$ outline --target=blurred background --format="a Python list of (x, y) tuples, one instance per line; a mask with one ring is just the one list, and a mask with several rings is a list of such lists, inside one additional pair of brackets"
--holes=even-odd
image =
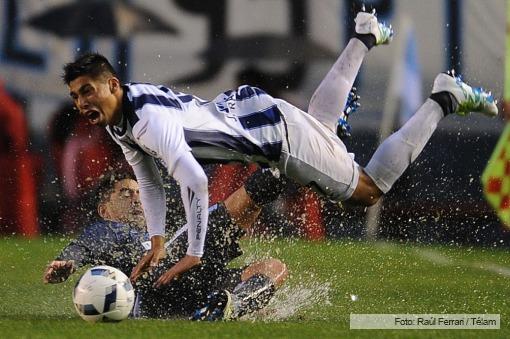
[[(96, 128), (77, 118), (61, 78), (62, 66), (85, 51), (98, 51), (112, 60), (123, 81), (149, 82), (161, 84), (208, 99), (226, 89), (245, 83), (257, 86), (304, 109), (313, 92), (352, 35), (355, 15), (364, 2), (367, 10), (376, 9), (380, 20), (392, 22), (396, 34), (392, 45), (375, 48), (365, 60), (356, 83), (362, 108), (349, 119), (353, 129), (352, 138), (346, 142), (360, 164), (365, 165), (383, 136), (400, 126), (428, 96), (436, 73), (455, 68), (472, 85), (490, 88), (497, 99), (503, 100), (505, 52), (506, 0), (386, 0), (376, 1), (328, 0), (151, 0), (98, 0), (76, 1), (54, 0), (0, 0), (0, 193), (0, 233), (30, 236), (79, 232), (96, 208), (86, 202), (99, 174), (110, 169), (127, 169), (121, 153), (101, 128)], [(291, 184), (279, 200), (264, 211), (255, 227), (256, 233), (272, 236), (292, 236), (316, 240), (328, 238), (374, 238), (425, 243), (446, 243), (488, 246), (510, 246), (510, 234), (483, 198), (480, 177), (504, 126), (503, 118), (491, 119), (471, 115), (467, 118), (449, 117), (443, 121), (423, 153), (404, 175), (380, 205), (370, 210), (336, 205), (321, 199), (308, 189)], [(244, 183), (255, 166), (224, 165), (207, 167), (210, 183), (211, 204), (223, 199)], [(179, 200), (169, 196), (170, 209), (180, 211)], [(182, 215), (169, 221), (177, 226), (184, 220)], [(168, 180), (169, 191), (175, 190), (175, 184)]]

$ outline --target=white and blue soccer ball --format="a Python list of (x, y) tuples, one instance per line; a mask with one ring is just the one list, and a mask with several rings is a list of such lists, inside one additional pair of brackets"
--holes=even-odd
[(76, 310), (81, 318), (89, 322), (106, 321), (120, 321), (128, 317), (133, 307), (135, 299), (135, 292), (128, 277), (122, 272), (114, 267), (106, 266), (96, 266), (86, 271), (80, 278), (73, 291), (73, 302)]

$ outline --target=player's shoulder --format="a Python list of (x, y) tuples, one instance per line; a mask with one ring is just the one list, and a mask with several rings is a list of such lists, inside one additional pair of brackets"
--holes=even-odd
[(78, 241), (87, 243), (99, 241), (98, 240), (105, 237), (109, 232), (105, 222), (101, 220), (98, 220), (91, 223), (84, 227), (78, 237)]
[(136, 97), (144, 95), (157, 95), (166, 94), (173, 95), (173, 91), (165, 86), (150, 83), (138, 82), (130, 82), (125, 84), (125, 85), (129, 90), (131, 96)]
[(107, 236), (113, 236), (117, 232), (122, 229), (122, 224), (110, 221), (100, 219), (93, 222), (83, 229), (82, 235), (87, 237), (96, 238)]
[(249, 85), (241, 85), (235, 89), (231, 89), (223, 92), (218, 95), (213, 101), (217, 106), (220, 111), (223, 111), (222, 105), (224, 106), (227, 102), (232, 103), (226, 105), (230, 107), (233, 103), (237, 104), (241, 104), (244, 106), (254, 104), (258, 105), (263, 104), (274, 104), (273, 100), (274, 98), (268, 94), (263, 90), (257, 87)]
[(143, 112), (145, 110), (156, 110), (160, 109), (181, 110), (183, 109), (182, 104), (177, 98), (177, 94), (169, 88), (161, 85), (157, 85), (146, 83), (130, 83), (126, 85), (128, 91), (127, 95), (133, 106), (134, 112)]

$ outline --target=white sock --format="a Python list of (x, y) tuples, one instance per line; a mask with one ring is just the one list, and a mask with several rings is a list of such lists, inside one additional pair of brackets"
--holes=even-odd
[(387, 193), (396, 181), (413, 161), (417, 158), (435, 130), (439, 122), (444, 116), (443, 111), (437, 102), (431, 99), (427, 99), (426, 101), (410, 119), (396, 132), (389, 137), (379, 146), (364, 170), (367, 175), (374, 181), (377, 186), (383, 193)]
[(348, 96), (363, 60), (368, 51), (368, 49), (363, 42), (355, 38), (352, 38), (324, 79), (322, 81), (311, 98), (307, 112), (313, 116), (334, 132), (336, 132), (337, 122), (342, 113), (347, 100)]

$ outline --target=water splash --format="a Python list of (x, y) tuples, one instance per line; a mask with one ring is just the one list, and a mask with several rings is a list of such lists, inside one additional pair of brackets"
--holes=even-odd
[(327, 282), (312, 281), (310, 282), (301, 283), (298, 285), (286, 285), (276, 291), (275, 295), (266, 308), (256, 312), (245, 316), (241, 318), (242, 320), (263, 321), (280, 321), (285, 320), (293, 316), (302, 311), (318, 305), (331, 305), (330, 297), (331, 287), (331, 283)]

